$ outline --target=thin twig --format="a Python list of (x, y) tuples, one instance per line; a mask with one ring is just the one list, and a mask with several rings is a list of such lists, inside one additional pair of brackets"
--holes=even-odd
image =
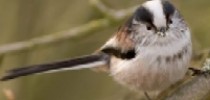
[(121, 20), (128, 16), (132, 14), (138, 6), (134, 6), (126, 9), (117, 10), (111, 9), (105, 5), (104, 4), (101, 0), (90, 0), (90, 3), (95, 7), (102, 13), (107, 17), (112, 19), (116, 21)]
[(115, 11), (117, 10), (110, 9), (103, 4), (103, 3), (98, 0), (90, 0), (90, 2), (104, 14), (112, 17), (112, 20), (106, 17), (105, 18), (96, 20), (75, 28), (70, 29), (65, 31), (59, 32), (41, 37), (39, 37), (25, 41), (8, 44), (1, 46), (0, 47), (0, 55), (4, 54), (18, 51), (27, 50), (32, 48), (36, 46), (39, 46), (48, 44), (64, 40), (69, 39), (76, 37), (93, 33), (92, 31), (98, 30), (102, 28), (104, 28), (112, 24), (113, 19), (117, 21), (119, 21), (125, 18), (132, 13), (135, 7), (134, 7), (123, 10)]
[(36, 38), (29, 40), (21, 42), (18, 42), (11, 44), (4, 45), (0, 47), (0, 55), (17, 51), (26, 50), (32, 48), (36, 46), (39, 46), (48, 44), (56, 42), (63, 40), (74, 38), (79, 36), (86, 35), (89, 33), (91, 34), (92, 31), (96, 30), (109, 26), (110, 22), (109, 20), (105, 19), (98, 19), (100, 20), (92, 21), (90, 22), (81, 26), (74, 28), (65, 31), (59, 32), (52, 34), (41, 37)]

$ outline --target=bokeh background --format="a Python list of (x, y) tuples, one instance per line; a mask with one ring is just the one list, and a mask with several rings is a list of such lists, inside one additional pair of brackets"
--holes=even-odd
[[(71, 28), (80, 26), (94, 20), (104, 18), (103, 14), (90, 4), (89, 0), (0, 0), (0, 47), (9, 44), (22, 41), (27, 41), (31, 39), (71, 29)], [(0, 82), (0, 100), (8, 100), (5, 95), (5, 91), (10, 91), (14, 94), (15, 98), (14, 100), (134, 100), (139, 97), (134, 93), (114, 82), (108, 74), (104, 73), (97, 73), (90, 70), (81, 70), (79, 71), (68, 71), (50, 74), (36, 75), (27, 77), (23, 77), (18, 79), (6, 82)], [(4, 71), (9, 69), (23, 66), (36, 64), (64, 59), (92, 53), (98, 48), (117, 30), (118, 26), (126, 20), (121, 21), (107, 26), (108, 27), (101, 28), (96, 31), (92, 31), (90, 34), (76, 37), (75, 38), (63, 40), (52, 43), (46, 45), (36, 46), (32, 48), (16, 52), (1, 54), (0, 57), (0, 75), (3, 75)], [(210, 47), (210, 23), (210, 0), (171, 0), (182, 13), (182, 14), (190, 26), (193, 34), (194, 51), (205, 49)], [(102, 2), (110, 8), (117, 10), (124, 9), (141, 4), (144, 0), (103, 0)]]

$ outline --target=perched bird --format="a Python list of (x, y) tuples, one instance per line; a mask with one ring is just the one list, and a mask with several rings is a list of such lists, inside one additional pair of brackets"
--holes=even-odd
[(169, 1), (165, 0), (148, 0), (141, 5), (125, 23), (125, 24), (120, 27), (116, 34), (111, 37), (96, 53), (81, 57), (50, 63), (46, 64), (34, 65), (22, 68), (13, 69), (8, 71), (8, 73), (0, 80), (4, 81), (16, 78), (22, 76), (39, 73), (43, 73), (48, 72), (66, 70), (72, 70), (84, 68), (95, 68), (103, 66), (112, 77), (118, 82), (123, 85), (135, 90), (147, 92), (154, 91), (161, 91), (182, 79), (188, 70), (189, 62), (191, 58), (192, 49), (190, 29), (183, 18), (180, 13)]

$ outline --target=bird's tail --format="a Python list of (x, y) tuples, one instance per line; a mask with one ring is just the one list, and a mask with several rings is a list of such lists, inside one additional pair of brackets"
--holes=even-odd
[(30, 74), (45, 73), (58, 71), (69, 70), (74, 70), (86, 68), (92, 68), (108, 64), (110, 59), (109, 55), (108, 55), (101, 53), (99, 54), (94, 54), (80, 57), (71, 59), (64, 60), (50, 63), (35, 65), (30, 66), (21, 68), (13, 69), (8, 71), (5, 76), (0, 79), (1, 81), (5, 81), (16, 78), (23, 76), (32, 75)]

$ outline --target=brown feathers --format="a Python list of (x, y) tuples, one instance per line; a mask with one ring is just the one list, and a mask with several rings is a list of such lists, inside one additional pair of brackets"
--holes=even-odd
[(124, 50), (128, 50), (132, 48), (134, 48), (134, 43), (129, 37), (129, 36), (131, 32), (130, 32), (128, 27), (122, 27), (116, 34), (116, 38), (118, 42), (118, 43), (121, 47), (119, 48), (122, 48)]
[(113, 37), (102, 47), (101, 51), (110, 55), (112, 55), (118, 58), (125, 59), (131, 59), (135, 57), (136, 56), (135, 45), (132, 39), (131, 38), (130, 33), (131, 35), (133, 31), (132, 28), (132, 24), (131, 22), (132, 18), (131, 18), (124, 24), (125, 25), (119, 28), (119, 29)]

